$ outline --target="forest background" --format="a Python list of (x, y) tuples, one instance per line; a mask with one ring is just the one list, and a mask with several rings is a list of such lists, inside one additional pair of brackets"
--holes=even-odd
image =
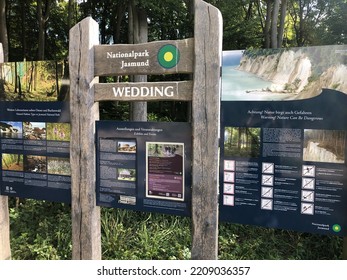
[[(107, 0), (103, 1), (89, 0), (0, 0), (0, 41), (3, 45), (5, 61), (42, 60), (64, 60), (68, 59), (69, 29), (85, 17), (91, 16), (100, 24), (100, 44), (137, 43), (146, 41), (183, 39), (193, 37), (193, 0)], [(292, 47), (341, 44), (347, 44), (347, 0), (206, 0), (221, 10), (224, 25), (223, 50), (236, 50), (240, 49)], [(190, 257), (190, 219), (184, 218), (111, 209), (102, 209), (102, 227), (103, 259), (186, 259)], [(219, 258), (224, 259), (340, 259), (342, 252), (342, 238), (322, 236), (309, 234), (239, 225), (221, 224), (219, 240)], [(12, 258), (17, 259), (71, 259), (71, 222), (69, 205), (28, 200), (24, 201), (10, 199)], [(183, 102), (148, 103), (148, 120), (163, 121), (189, 121), (189, 106)], [(109, 102), (101, 105), (102, 119), (130, 120), (131, 116), (129, 104)], [(127, 78), (111, 77), (118, 80)]]

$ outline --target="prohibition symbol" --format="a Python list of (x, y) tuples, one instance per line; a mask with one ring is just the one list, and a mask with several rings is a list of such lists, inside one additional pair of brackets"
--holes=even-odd
[(172, 45), (164, 45), (159, 51), (157, 56), (159, 64), (164, 68), (169, 69), (174, 67), (179, 63), (180, 57), (180, 53), (176, 46)]

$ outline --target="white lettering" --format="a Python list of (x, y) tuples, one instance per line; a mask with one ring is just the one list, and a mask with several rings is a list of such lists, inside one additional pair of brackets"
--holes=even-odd
[(117, 97), (129, 97), (133, 98), (140, 97), (165, 97), (163, 96), (169, 97), (173, 97), (175, 93), (175, 88), (172, 86), (160, 86), (144, 87), (128, 86), (126, 87), (114, 87), (112, 88), (114, 96)]

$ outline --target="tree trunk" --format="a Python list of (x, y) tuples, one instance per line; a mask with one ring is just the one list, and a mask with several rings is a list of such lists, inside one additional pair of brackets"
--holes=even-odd
[(68, 7), (68, 20), (67, 24), (68, 26), (68, 30), (70, 30), (73, 25), (72, 21), (74, 13), (75, 4), (75, 0), (69, 0)]
[(6, 18), (6, 0), (0, 0), (0, 43), (2, 43), (3, 55), (4, 62), (7, 62), (9, 58), (9, 52), (7, 27)]
[(51, 0), (46, 0), (44, 5), (42, 0), (38, 0), (37, 3), (37, 18), (39, 30), (38, 45), (38, 55), (37, 59), (40, 60), (44, 60), (45, 56), (45, 41), (46, 27), (46, 23), (48, 20), (50, 14), (50, 10)]
[(271, 18), (272, 4), (272, 0), (268, 0), (266, 1), (267, 9), (266, 17), (265, 21), (264, 34), (265, 48), (270, 48), (270, 34)]
[(122, 21), (124, 17), (126, 8), (126, 5), (122, 4), (118, 4), (115, 12), (116, 16), (113, 23), (113, 39), (115, 44), (120, 43), (121, 31)]
[(280, 18), (280, 22), (278, 32), (278, 40), (277, 44), (279, 48), (282, 47), (283, 42), (283, 38), (285, 26), (285, 20), (287, 12), (287, 0), (282, 0), (281, 7)]
[(26, 18), (27, 4), (27, 0), (25, 0), (21, 2), (21, 22), (22, 20), (21, 27), (22, 45), (22, 52), (23, 60), (25, 60), (27, 55), (27, 51), (26, 36)]
[(271, 32), (271, 48), (278, 48), (278, 43), (277, 45), (278, 39), (278, 25), (277, 27), (279, 14), (280, 2), (282, 0), (274, 0), (274, 4), (272, 13)]
[[(148, 42), (148, 30), (147, 15), (145, 11), (137, 8), (134, 0), (131, 0), (129, 4), (129, 43), (133, 43), (135, 44)], [(136, 121), (147, 121), (147, 102), (133, 102), (131, 108), (131, 120)], [(133, 77), (133, 82), (147, 82), (147, 76), (143, 75), (138, 75)]]

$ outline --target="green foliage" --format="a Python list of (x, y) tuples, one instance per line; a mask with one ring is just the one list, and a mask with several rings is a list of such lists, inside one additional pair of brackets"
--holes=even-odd
[(69, 207), (63, 204), (30, 200), (18, 201), (16, 207), (14, 199), (11, 199), (10, 217), (11, 237), (11, 247), (13, 259), (34, 259), (38, 260), (61, 259), (71, 259), (71, 220)]
[[(183, 260), (190, 259), (191, 239), (191, 218), (186, 218), (154, 213), (143, 213), (125, 210), (102, 208), (101, 215), (101, 226), (103, 259), (108, 260), (116, 259), (131, 260), (151, 259), (166, 260)], [(218, 255), (220, 260), (267, 259), (292, 259), (299, 260), (342, 259), (342, 238), (258, 227), (226, 223), (221, 223), (219, 227), (219, 250)], [(29, 200), (22, 201), (16, 205), (15, 199), (10, 198), (11, 246), (13, 259), (71, 259), (71, 228), (70, 207), (64, 204)]]
[(102, 214), (102, 237), (103, 259), (186, 259), (190, 258), (190, 223), (189, 219), (159, 214), (143, 213), (129, 211), (116, 209), (103, 209)]
[[(69, 29), (72, 25), (90, 15), (100, 24), (100, 40), (102, 44), (117, 43), (127, 43), (129, 18), (128, 8), (129, 0), (108, 0), (102, 1), (90, 0), (73, 2), (73, 10), (69, 10), (68, 1), (52, 1), (49, 9), (50, 15), (45, 26), (46, 41), (45, 46), (45, 59), (59, 60), (66, 59), (68, 55)], [(288, 0), (284, 45), (288, 47), (298, 46), (343, 44), (347, 43), (346, 29), (347, 13), (347, 4), (345, 0), (315, 1), (311, 0), (305, 1)], [(264, 46), (265, 18), (267, 6), (265, 0), (255, 1), (233, 0), (206, 0), (220, 9), (223, 17), (223, 50), (233, 49), (260, 48)], [(135, 0), (137, 7), (146, 11), (148, 20), (149, 29), (148, 40), (172, 40), (193, 37), (193, 15), (191, 9), (191, 0)], [(29, 0), (25, 1), (7, 0), (7, 20), (10, 61), (37, 60), (38, 40), (37, 1)], [(73, 15), (70, 23), (68, 18), (69, 14)]]

